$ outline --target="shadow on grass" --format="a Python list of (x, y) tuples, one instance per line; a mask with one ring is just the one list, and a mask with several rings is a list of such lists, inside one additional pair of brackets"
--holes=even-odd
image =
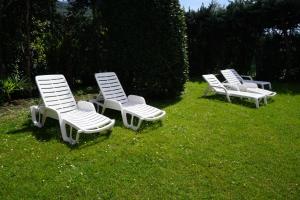
[[(19, 127), (9, 131), (5, 132), (5, 134), (16, 134), (31, 133), (35, 137), (37, 141), (44, 142), (48, 142), (52, 140), (60, 141), (74, 150), (83, 148), (94, 145), (98, 143), (103, 142), (110, 138), (113, 129), (99, 133), (86, 134), (82, 133), (80, 135), (79, 144), (71, 145), (63, 141), (62, 138), (60, 128), (57, 120), (49, 118), (46, 119), (45, 125), (41, 128), (35, 127), (32, 122), (30, 116), (28, 116), (28, 119)], [(126, 128), (123, 124), (122, 118), (120, 113), (121, 112), (107, 109), (105, 113), (105, 116), (116, 120), (114, 127), (120, 127), (129, 130), (134, 134), (139, 134), (146, 133), (150, 131), (154, 130), (162, 126), (162, 121), (152, 122), (143, 122), (139, 130), (135, 131)], [(69, 127), (67, 125), (67, 132), (69, 131)], [(73, 131), (73, 138), (75, 138), (75, 135)]]
[[(58, 126), (58, 121), (50, 118), (47, 118), (45, 125), (41, 128), (35, 127), (32, 122), (30, 118), (30, 116), (28, 116), (28, 120), (25, 121), (20, 128), (19, 128), (6, 132), (6, 134), (19, 134), (27, 132), (30, 132), (36, 139), (37, 140), (41, 142), (48, 142), (52, 140), (56, 140), (61, 142), (73, 149), (76, 149), (93, 145), (97, 143), (102, 142), (110, 138), (111, 134), (111, 131), (107, 131), (99, 133), (87, 134), (83, 134), (85, 133), (80, 134), (79, 144), (75, 145), (71, 145), (67, 143), (63, 142), (59, 125)], [(75, 137), (74, 131), (73, 133), (73, 137)], [(69, 128), (67, 128), (68, 132)]]
[[(256, 109), (255, 103), (247, 100), (246, 99), (234, 98), (229, 98), (231, 99), (231, 103), (235, 104), (239, 104), (243, 106), (251, 108)], [(207, 96), (202, 96), (197, 98), (202, 99), (202, 98), (207, 99), (213, 101), (221, 102), (225, 103), (229, 103), (226, 99), (226, 97), (225, 96), (217, 95), (211, 95)], [(268, 99), (268, 104), (273, 102), (275, 100), (271, 99)], [(263, 106), (265, 106), (263, 102), (264, 101), (260, 101), (260, 107)]]
[(181, 101), (182, 99), (182, 97), (181, 96), (171, 99), (166, 99), (153, 101), (149, 102), (149, 105), (156, 107), (160, 109), (163, 109), (169, 106), (174, 105)]

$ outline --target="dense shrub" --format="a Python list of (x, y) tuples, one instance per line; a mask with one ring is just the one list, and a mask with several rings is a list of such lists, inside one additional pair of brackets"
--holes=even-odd
[(121, 80), (122, 84), (126, 87), (126, 91), (146, 96), (173, 97), (180, 94), (183, 90), (185, 81), (187, 80), (188, 70), (188, 64), (186, 48), (186, 29), (183, 11), (181, 9), (178, 0), (163, 0), (159, 1), (153, 0), (117, 0), (119, 1), (104, 0), (102, 2), (103, 16), (108, 28), (107, 41), (107, 45), (108, 51), (106, 63), (106, 68), (116, 72)]

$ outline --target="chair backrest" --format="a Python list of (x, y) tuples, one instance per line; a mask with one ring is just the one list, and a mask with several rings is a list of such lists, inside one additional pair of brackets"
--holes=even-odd
[(102, 95), (103, 95), (105, 101), (106, 100), (115, 100), (121, 103), (122, 104), (129, 102), (128, 101), (127, 97), (123, 89), (117, 76), (114, 72), (105, 72), (103, 73), (96, 73), (95, 76), (96, 79)]
[(226, 69), (228, 70), (221, 70), (222, 75), (225, 77), (226, 81), (230, 84), (237, 85), (241, 85), (241, 83), (239, 79), (237, 77), (232, 71), (233, 70)]
[(243, 80), (243, 79), (238, 73), (235, 69), (227, 69), (233, 72), (232, 73), (237, 77), (237, 78), (242, 84)]
[(55, 110), (59, 112), (60, 113), (66, 113), (74, 110), (77, 109), (77, 105), (67, 82), (64, 76), (59, 74), (57, 75), (44, 75), (36, 76), (35, 79), (41, 96), (44, 104), (45, 106)]
[[(218, 79), (217, 79), (215, 75), (211, 74), (206, 74), (208, 75), (202, 75), (202, 76), (206, 81), (212, 88), (214, 90), (217, 92), (225, 92), (223, 91), (225, 90), (221, 89), (222, 88), (225, 88), (226, 89)], [(217, 87), (213, 87), (213, 86), (217, 86)], [(220, 88), (218, 88), (220, 87), (222, 87)]]

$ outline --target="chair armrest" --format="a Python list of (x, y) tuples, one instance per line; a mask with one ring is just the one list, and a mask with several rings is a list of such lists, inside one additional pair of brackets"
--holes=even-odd
[(128, 101), (131, 102), (137, 103), (140, 104), (146, 104), (146, 102), (144, 98), (140, 96), (134, 95), (129, 95), (128, 97)]
[(228, 94), (228, 92), (226, 88), (225, 87), (217, 86), (211, 86), (209, 87), (216, 88), (223, 89), (226, 94)]
[(245, 75), (241, 75), (242, 78), (244, 79), (244, 78), (248, 80), (252, 80), (254, 79), (250, 76)]
[(248, 88), (258, 88), (257, 84), (252, 82), (243, 82), (243, 84), (242, 85)]
[[(44, 107), (43, 115), (44, 114), (48, 116), (50, 115), (52, 118), (59, 119), (60, 121), (61, 117), (61, 113), (58, 111), (49, 107)], [(53, 116), (54, 115), (56, 116)]]
[(240, 89), (238, 85), (231, 84), (227, 83), (223, 83), (223, 85), (227, 88), (232, 90), (236, 90), (239, 91)]
[(93, 104), (93, 103), (85, 101), (78, 101), (77, 105), (79, 110), (88, 111), (95, 111), (96, 113), (96, 110)]
[(115, 100), (111, 99), (107, 100), (105, 100), (104, 103), (104, 107), (117, 110), (122, 110), (122, 104), (119, 102)]

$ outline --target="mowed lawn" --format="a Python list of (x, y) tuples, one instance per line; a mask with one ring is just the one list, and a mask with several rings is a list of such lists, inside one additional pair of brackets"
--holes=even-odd
[[(119, 113), (112, 111), (105, 113), (109, 117), (117, 119), (117, 123), (112, 132), (107, 133), (82, 136), (80, 145), (72, 147), (60, 141), (60, 131), (57, 121), (49, 119), (44, 128), (40, 129), (32, 126), (29, 114), (29, 107), (34, 100), (24, 100), (20, 105), (0, 107), (0, 199), (300, 199), (300, 86), (295, 84), (273, 84), (278, 94), (268, 105), (255, 109), (254, 103), (245, 103), (239, 99), (235, 99), (232, 103), (227, 103), (224, 97), (213, 96), (206, 98), (202, 97), (207, 84), (196, 81), (187, 83), (185, 92), (180, 99), (172, 101), (147, 102), (163, 109), (168, 113), (162, 123), (147, 123), (142, 130), (137, 133), (126, 128), (122, 125)], [(77, 95), (77, 99), (86, 99), (92, 95)]]

